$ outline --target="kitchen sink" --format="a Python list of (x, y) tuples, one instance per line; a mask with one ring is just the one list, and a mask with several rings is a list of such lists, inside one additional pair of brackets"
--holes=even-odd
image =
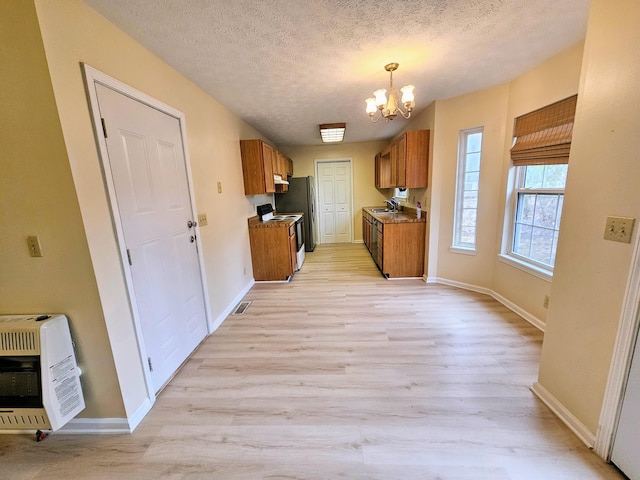
[(389, 212), (389, 209), (387, 208), (373, 208), (371, 209), (373, 213), (384, 213)]

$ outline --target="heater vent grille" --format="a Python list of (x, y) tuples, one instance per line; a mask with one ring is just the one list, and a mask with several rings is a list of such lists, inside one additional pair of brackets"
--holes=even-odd
[(39, 345), (37, 332), (33, 331), (15, 331), (11, 332), (0, 332), (0, 352), (5, 354), (9, 353), (24, 354), (39, 354)]
[(22, 429), (29, 428), (48, 429), (50, 428), (50, 424), (45, 414), (26, 414), (4, 413), (0, 412), (0, 429)]
[(235, 309), (232, 314), (233, 315), (240, 315), (244, 314), (247, 309), (250, 305), (252, 301), (242, 301)]

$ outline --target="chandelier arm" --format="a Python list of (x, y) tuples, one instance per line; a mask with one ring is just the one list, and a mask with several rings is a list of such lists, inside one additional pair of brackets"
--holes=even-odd
[[(369, 116), (370, 120), (374, 123), (377, 123), (382, 117), (382, 113), (381, 115), (380, 110), (378, 110), (378, 114), (376, 118), (376, 114), (371, 115)], [(375, 120), (374, 118), (375, 116)]]
[(405, 119), (410, 118), (406, 115), (410, 115), (410, 111), (406, 111), (406, 112), (402, 109), (401, 104), (397, 104), (396, 109), (396, 111), (400, 113)]

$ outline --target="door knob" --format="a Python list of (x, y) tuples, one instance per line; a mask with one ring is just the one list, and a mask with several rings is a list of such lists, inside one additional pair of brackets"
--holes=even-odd
[(197, 226), (197, 222), (190, 220), (187, 222), (187, 226), (189, 229), (193, 227)]

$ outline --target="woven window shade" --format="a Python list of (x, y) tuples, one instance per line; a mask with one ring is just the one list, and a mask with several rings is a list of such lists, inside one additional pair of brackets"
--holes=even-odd
[(514, 166), (561, 164), (568, 164), (576, 105), (577, 95), (565, 99), (519, 117), (515, 118), (514, 136), (516, 141), (511, 149), (511, 158)]

